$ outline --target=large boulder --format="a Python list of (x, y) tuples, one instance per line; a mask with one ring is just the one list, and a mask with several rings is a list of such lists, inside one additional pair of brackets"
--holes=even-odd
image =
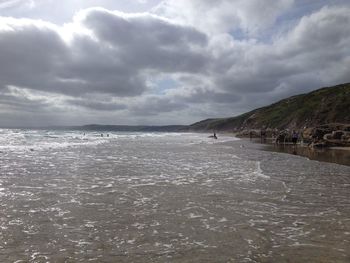
[(318, 140), (324, 139), (323, 138), (324, 136), (329, 133), (332, 133), (332, 129), (328, 127), (317, 127), (316, 129), (315, 127), (312, 133), (312, 138)]
[(333, 131), (332, 134), (333, 139), (340, 140), (341, 140), (342, 136), (344, 135), (344, 131), (343, 131), (337, 130), (339, 131)]

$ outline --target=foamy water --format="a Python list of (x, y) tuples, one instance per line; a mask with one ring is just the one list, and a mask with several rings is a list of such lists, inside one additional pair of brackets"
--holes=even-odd
[(350, 262), (350, 167), (307, 160), (301, 157), (258, 151), (230, 137), (213, 140), (202, 134), (122, 133), (109, 133), (109, 137), (100, 133), (68, 131), (0, 130), (0, 192), (1, 204), (0, 227), (0, 262)]

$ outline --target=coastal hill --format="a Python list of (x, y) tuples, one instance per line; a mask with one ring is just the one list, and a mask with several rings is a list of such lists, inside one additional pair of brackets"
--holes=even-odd
[(265, 107), (259, 108), (235, 117), (226, 118), (208, 119), (189, 125), (147, 126), (107, 125), (92, 124), (83, 126), (72, 126), (42, 127), (46, 129), (52, 128), (57, 129), (69, 129), (87, 131), (110, 131), (133, 132), (184, 132), (193, 131), (195, 132), (230, 131), (228, 132), (245, 130), (267, 128), (288, 129), (300, 129), (306, 127), (315, 127), (331, 123), (350, 124), (350, 82), (332, 87), (322, 88), (309, 93), (290, 97)]
[(329, 123), (350, 123), (350, 82), (332, 87), (322, 88), (309, 93), (290, 97), (268, 106), (256, 109), (238, 116), (229, 118), (211, 119), (204, 120), (193, 124), (189, 126), (189, 130), (194, 131), (232, 131), (246, 129), (277, 128), (280, 129), (300, 129), (306, 127), (313, 127)]

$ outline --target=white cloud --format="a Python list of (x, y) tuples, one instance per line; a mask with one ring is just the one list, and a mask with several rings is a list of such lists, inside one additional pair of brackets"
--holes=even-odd
[(281, 14), (293, 5), (294, 0), (281, 0), (277, 1), (273, 0), (249, 0), (219, 0), (214, 2), (210, 0), (167, 0), (162, 2), (159, 6), (154, 9), (155, 12), (175, 20), (200, 28), (203, 32), (218, 33), (227, 32), (239, 29), (250, 35), (255, 35), (260, 31), (272, 25)]

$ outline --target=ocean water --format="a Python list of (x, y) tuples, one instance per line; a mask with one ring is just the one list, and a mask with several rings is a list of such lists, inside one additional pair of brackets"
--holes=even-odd
[(335, 164), (313, 161), (303, 157), (259, 150), (249, 143), (230, 137), (221, 137), (217, 140), (210, 139), (204, 134), (130, 133), (110, 133), (101, 138), (100, 133), (68, 131), (19, 130), (0, 130), (0, 262), (244, 262), (350, 262), (350, 167)]

